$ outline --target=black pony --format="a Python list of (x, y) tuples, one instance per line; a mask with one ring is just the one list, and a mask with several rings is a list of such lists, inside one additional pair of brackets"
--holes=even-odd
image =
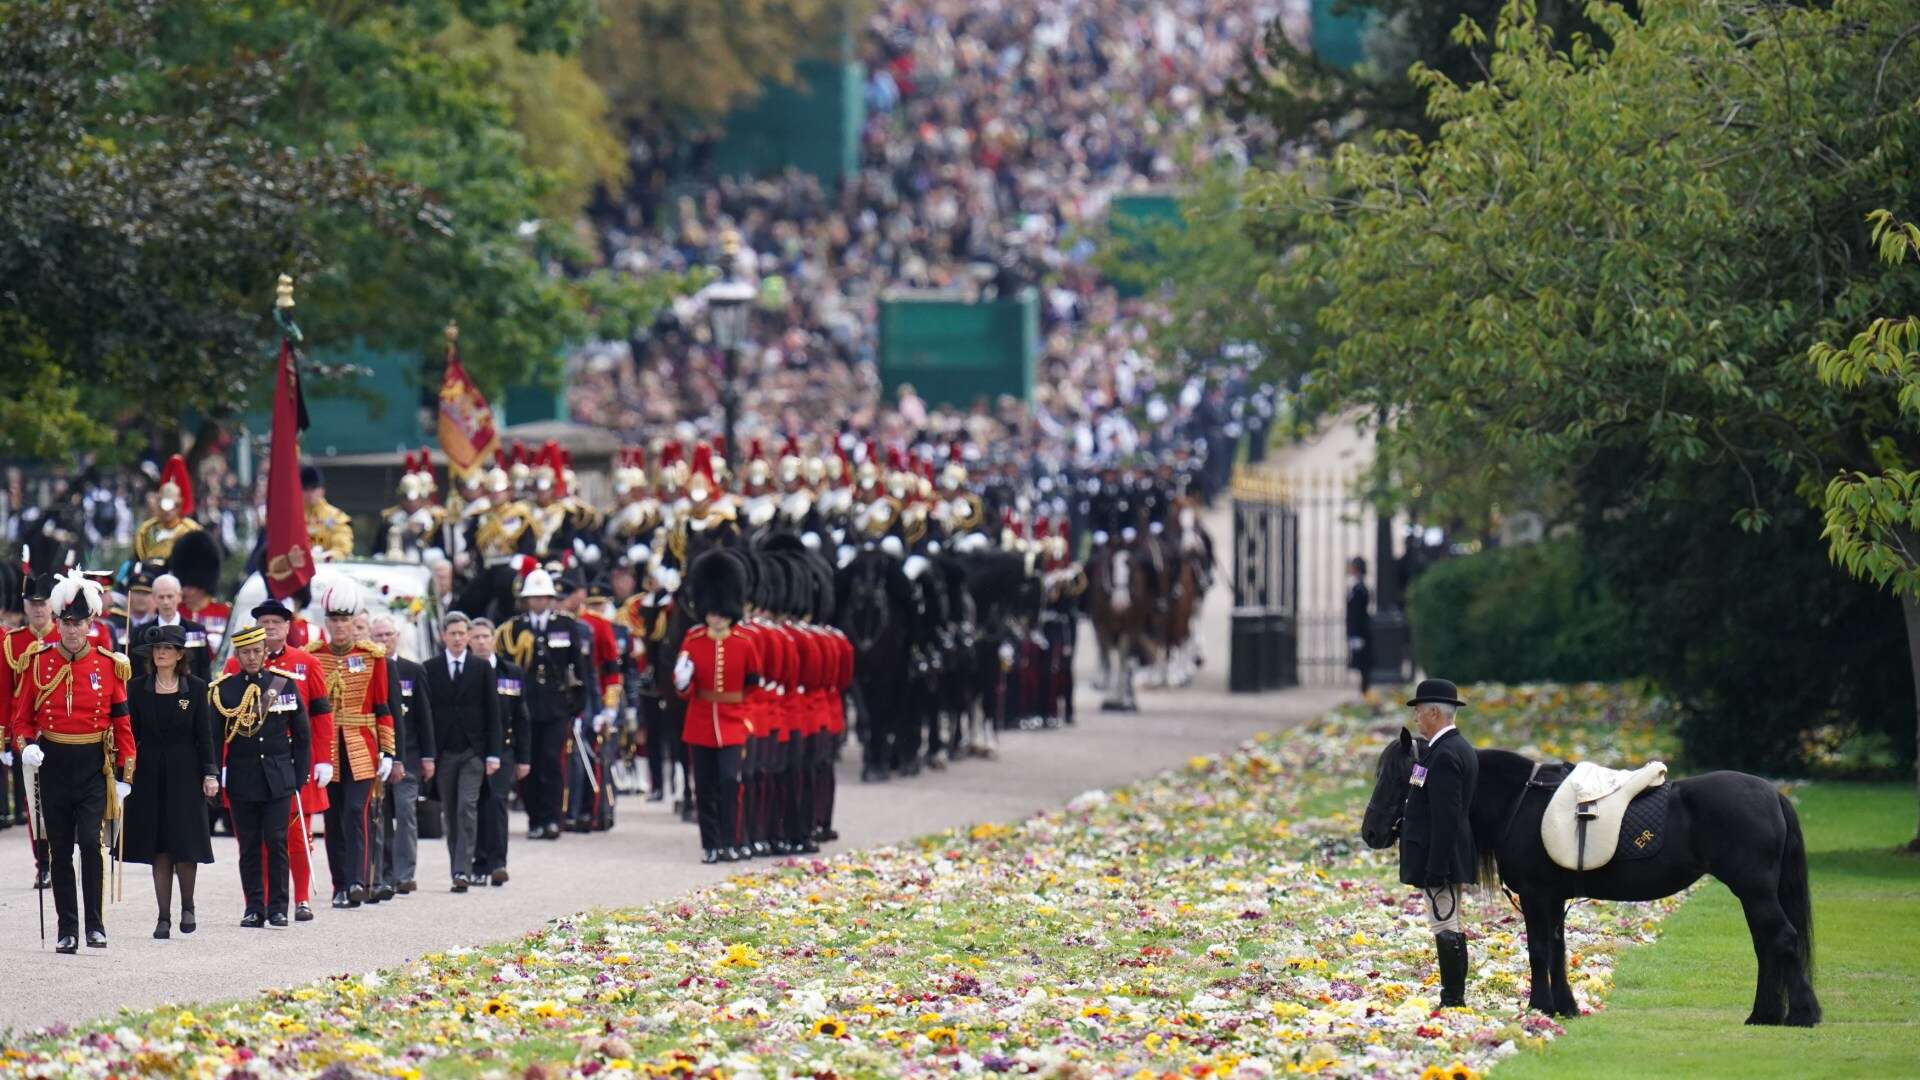
[[(1507, 750), (1479, 749), (1477, 782), (1468, 812), (1481, 865), (1480, 881), (1489, 883), (1496, 864), (1500, 880), (1517, 895), (1526, 924), (1531, 976), (1529, 1007), (1549, 1014), (1579, 1015), (1566, 970), (1565, 905), (1574, 898), (1643, 902), (1675, 894), (1708, 873), (1727, 885), (1743, 905), (1758, 962), (1757, 991), (1748, 1024), (1814, 1026), (1822, 1014), (1812, 986), (1813, 928), (1805, 845), (1794, 807), (1769, 782), (1748, 774), (1724, 771), (1671, 781), (1661, 852), (1643, 859), (1613, 862), (1585, 873), (1566, 870), (1551, 860), (1541, 839), (1541, 822), (1553, 789), (1534, 782), (1545, 767)], [(1413, 763), (1425, 744), (1404, 729), (1378, 756), (1375, 787), (1362, 824), (1363, 841), (1376, 850), (1392, 845), (1400, 833)]]
[(855, 699), (859, 706), (863, 753), (862, 781), (887, 781), (896, 763), (896, 749), (905, 742), (902, 728), (912, 720), (907, 699), (913, 589), (899, 558), (875, 548), (859, 552), (835, 574), (835, 624), (846, 634), (855, 651)]

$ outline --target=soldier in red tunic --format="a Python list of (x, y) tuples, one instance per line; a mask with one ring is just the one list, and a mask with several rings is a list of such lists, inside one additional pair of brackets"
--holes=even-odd
[(337, 908), (358, 908), (366, 901), (372, 876), (370, 832), (374, 784), (388, 780), (398, 766), (394, 758), (395, 736), (388, 698), (388, 681), (383, 650), (370, 641), (355, 640), (354, 617), (361, 609), (360, 589), (345, 580), (328, 587), (321, 598), (330, 643), (313, 655), (321, 667), (333, 716), (332, 756), (339, 763), (327, 795), (325, 842), (334, 891), (331, 904)]
[(103, 822), (117, 819), (136, 764), (124, 680), (131, 674), (127, 659), (91, 645), (88, 631), (105, 609), (101, 587), (76, 570), (59, 578), (52, 587), (51, 604), (58, 613), (58, 643), (36, 642), (19, 674), (11, 718), (12, 744), (26, 768), (38, 770), (40, 824), (49, 841), (58, 929), (57, 952), (76, 953), (82, 915), (75, 894), (73, 848), (79, 844), (86, 942), (91, 949), (107, 947), (101, 906), (105, 857)]
[(716, 550), (701, 556), (692, 566), (687, 583), (691, 605), (705, 622), (686, 633), (673, 672), (676, 691), (687, 703), (682, 739), (689, 748), (704, 863), (731, 862), (750, 856), (738, 845), (743, 747), (751, 731), (746, 692), (760, 680), (760, 662), (751, 640), (733, 628), (744, 612), (747, 588), (744, 570), (730, 551)]
[[(25, 617), (25, 625), (0, 632), (0, 720), (10, 726), (14, 703), (28, 662), (28, 655), (40, 642), (58, 637), (50, 601), (52, 575), (26, 574), (22, 601)], [(20, 820), (24, 821), (29, 806), (24, 785), (25, 768), (17, 765), (12, 738), (7, 738), (5, 751), (0, 753), (0, 762), (12, 767), (15, 805), (20, 808)], [(31, 841), (35, 865), (35, 889), (50, 888), (51, 880), (46, 840), (42, 837)]]

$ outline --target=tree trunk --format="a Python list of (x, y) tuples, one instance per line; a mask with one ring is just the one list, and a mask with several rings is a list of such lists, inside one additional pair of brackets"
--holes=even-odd
[[(1905, 595), (1902, 599), (1909, 651), (1910, 666), (1915, 684), (1916, 696), (1915, 738), (1916, 742), (1916, 796), (1920, 798), (1920, 597)], [(1920, 853), (1920, 825), (1917, 825), (1915, 838), (1910, 840), (1905, 849), (1911, 852)]]

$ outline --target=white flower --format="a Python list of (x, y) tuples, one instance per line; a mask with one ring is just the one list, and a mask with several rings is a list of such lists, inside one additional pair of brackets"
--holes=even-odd
[(794, 1010), (809, 1018), (814, 1018), (827, 1014), (828, 1004), (824, 995), (817, 989), (810, 987), (791, 991), (790, 996)]
[(1104, 790), (1095, 789), (1084, 792), (1075, 798), (1067, 804), (1067, 811), (1076, 812), (1091, 810), (1105, 805), (1109, 800), (1108, 796)]
[(728, 1010), (735, 1015), (739, 1016), (750, 1015), (766, 1015), (768, 1009), (767, 1002), (761, 997), (747, 997), (739, 1000), (729, 1005)]

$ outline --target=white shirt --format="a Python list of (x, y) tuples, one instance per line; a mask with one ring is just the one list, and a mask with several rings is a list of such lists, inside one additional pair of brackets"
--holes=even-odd
[(1434, 734), (1428, 741), (1429, 749), (1435, 744), (1445, 735), (1456, 731), (1456, 726), (1450, 723)]
[(449, 652), (445, 653), (447, 660), (449, 677), (456, 677), (459, 670), (459, 666), (465, 661), (467, 653), (464, 650), (461, 654), (456, 654)]

